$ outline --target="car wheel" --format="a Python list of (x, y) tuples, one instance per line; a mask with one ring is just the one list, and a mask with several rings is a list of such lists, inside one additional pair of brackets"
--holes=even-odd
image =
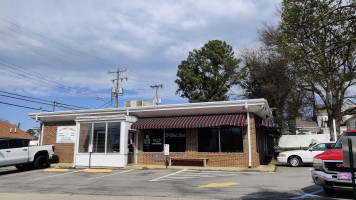
[(333, 188), (323, 187), (324, 193), (327, 194), (331, 194), (335, 193), (335, 189)]
[(49, 167), (49, 161), (47, 156), (38, 156), (35, 161), (34, 164), (34, 165), (36, 168), (41, 169)]
[(300, 158), (297, 156), (294, 156), (290, 157), (288, 162), (290, 166), (295, 167), (296, 167), (300, 166), (302, 162)]
[(15, 167), (19, 170), (25, 170), (29, 169), (29, 165), (27, 164), (23, 164), (19, 165), (15, 165)]

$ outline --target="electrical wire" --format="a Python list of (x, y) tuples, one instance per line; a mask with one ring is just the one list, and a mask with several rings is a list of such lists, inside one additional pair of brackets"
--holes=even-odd
[[(41, 110), (41, 109), (34, 108), (25, 106), (23, 106), (15, 104), (8, 103), (4, 102), (0, 102), (0, 104), (4, 104), (13, 106), (18, 107), (30, 109), (35, 110)], [(44, 111), (50, 112), (52, 111), (42, 109), (43, 112)]]
[[(65, 49), (69, 49), (72, 52), (74, 52), (81, 56), (82, 58), (87, 59), (96, 60), (106, 65), (112, 65), (113, 67), (113, 64), (102, 59), (78, 50), (71, 47), (67, 45), (63, 44), (60, 43), (46, 36), (39, 33), (37, 33), (27, 28), (26, 28), (8, 20), (9, 19), (1, 18), (0, 16), (0, 20), (1, 20), (9, 24), (14, 25), (12, 28), (16, 27), (20, 30), (23, 31), (23, 30), (31, 33), (47, 40), (57, 45), (64, 47)], [(60, 48), (52, 45), (46, 44), (48, 45), (63, 51), (67, 51), (65, 50)], [(43, 41), (37, 40), (38, 41), (43, 43)], [(8, 25), (7, 28), (9, 28)], [(16, 32), (18, 32), (17, 30)]]
[[(0, 93), (10, 94), (10, 95), (23, 97), (27, 98), (34, 99), (34, 100), (30, 100), (17, 97), (14, 97), (6, 95), (0, 94), (0, 96), (4, 96), (9, 98), (13, 98), (15, 99), (27, 101), (31, 102), (36, 103), (47, 105), (48, 105), (52, 106), (53, 101), (46, 100), (32, 97), (27, 96), (13, 93), (11, 93), (3, 91), (0, 90)], [(71, 105), (58, 102), (55, 103), (57, 107), (61, 107), (63, 108), (70, 109), (74, 110), (75, 108), (90, 109), (88, 108), (77, 106)], [(59, 106), (61, 105), (67, 105), (65, 106)], [(39, 101), (43, 101), (43, 102), (37, 102)], [(39, 100), (37, 101), (33, 101), (35, 100)], [(49, 102), (47, 103), (43, 103), (45, 102)], [(60, 105), (57, 105), (58, 104)]]

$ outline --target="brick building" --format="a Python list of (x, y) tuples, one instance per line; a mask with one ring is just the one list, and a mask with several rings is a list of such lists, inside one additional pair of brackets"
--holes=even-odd
[(146, 165), (165, 165), (164, 145), (169, 144), (169, 157), (174, 161), (173, 165), (202, 165), (203, 160), (207, 166), (222, 167), (256, 167), (266, 160), (269, 148), (270, 130), (278, 126), (271, 122), (272, 113), (265, 99), (251, 99), (247, 100), (195, 103), (168, 105), (153, 105), (126, 103), (125, 105), (136, 105), (136, 107), (67, 111), (40, 113), (30, 113), (29, 117), (41, 123), (40, 144), (55, 144), (59, 162), (73, 162), (73, 166), (89, 166), (104, 166), (123, 167), (129, 164)]

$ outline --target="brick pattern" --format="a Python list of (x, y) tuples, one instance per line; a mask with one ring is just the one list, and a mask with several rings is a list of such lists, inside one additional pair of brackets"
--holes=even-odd
[(43, 145), (55, 145), (55, 155), (58, 156), (58, 162), (63, 163), (71, 163), (73, 162), (74, 154), (74, 143), (56, 143), (57, 127), (60, 126), (72, 126), (77, 124), (73, 121), (68, 121), (64, 122), (45, 122), (44, 125), (43, 141)]
[[(248, 142), (247, 127), (243, 127), (243, 153), (206, 153), (198, 152), (198, 136), (197, 129), (187, 129), (186, 140), (186, 146), (187, 150), (183, 153), (170, 153), (170, 157), (195, 158), (208, 158), (207, 165), (209, 167), (248, 167)], [(143, 152), (143, 132), (138, 130), (138, 165), (164, 165), (165, 157), (163, 153), (159, 152)], [(252, 167), (256, 167), (260, 165), (261, 159), (265, 156), (264, 153), (258, 153), (257, 150), (256, 131), (254, 115), (250, 113), (251, 137), (251, 145)], [(203, 164), (195, 161), (190, 162), (188, 161), (177, 161), (174, 163), (181, 165), (187, 165), (194, 166), (201, 165)]]

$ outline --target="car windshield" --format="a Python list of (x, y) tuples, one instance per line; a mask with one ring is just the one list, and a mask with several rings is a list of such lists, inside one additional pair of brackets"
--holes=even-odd
[(347, 133), (343, 133), (340, 137), (336, 143), (334, 148), (342, 148), (342, 138), (345, 136), (356, 136), (356, 132), (345, 132)]

